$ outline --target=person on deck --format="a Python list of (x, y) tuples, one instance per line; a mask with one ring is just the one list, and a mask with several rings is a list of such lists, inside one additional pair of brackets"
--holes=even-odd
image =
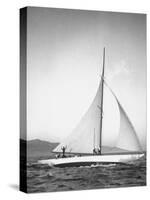
[(66, 157), (65, 152), (67, 147), (63, 146), (61, 147), (62, 153), (62, 158), (65, 158)]

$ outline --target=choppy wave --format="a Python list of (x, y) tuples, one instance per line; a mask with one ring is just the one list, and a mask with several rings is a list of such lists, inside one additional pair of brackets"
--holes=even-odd
[(60, 191), (75, 190), (90, 189), (103, 188), (116, 187), (137, 186), (141, 186), (146, 185), (146, 158), (138, 161), (126, 164), (127, 165), (117, 164), (102, 164), (87, 166), (74, 167), (56, 168), (55, 167), (51, 168), (47, 165), (40, 164), (36, 162), (31, 162), (27, 163), (27, 190), (29, 193), (38, 192), (49, 192)]

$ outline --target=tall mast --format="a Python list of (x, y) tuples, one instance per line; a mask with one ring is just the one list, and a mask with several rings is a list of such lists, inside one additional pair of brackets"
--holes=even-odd
[(104, 85), (103, 87), (104, 83), (104, 74), (105, 70), (104, 72), (105, 68), (105, 47), (103, 50), (103, 66), (101, 80), (102, 81), (101, 84), (102, 84), (101, 87), (101, 102), (100, 109), (101, 107), (100, 112), (100, 152), (99, 152), (101, 155), (102, 151), (102, 126), (103, 112), (103, 89)]

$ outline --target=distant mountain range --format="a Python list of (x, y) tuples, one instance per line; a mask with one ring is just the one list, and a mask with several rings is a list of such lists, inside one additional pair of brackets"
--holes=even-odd
[[(27, 141), (27, 160), (36, 160), (41, 158), (43, 158), (41, 159), (46, 158), (44, 159), (54, 157), (54, 153), (53, 155), (52, 150), (60, 143), (55, 143), (44, 141), (37, 139), (33, 139), (35, 140), (31, 140)], [(20, 141), (22, 146), (24, 146), (26, 142), (26, 141), (21, 139)], [(21, 152), (22, 155), (25, 155), (25, 152)], [(25, 148), (23, 148), (23, 151), (25, 151)]]

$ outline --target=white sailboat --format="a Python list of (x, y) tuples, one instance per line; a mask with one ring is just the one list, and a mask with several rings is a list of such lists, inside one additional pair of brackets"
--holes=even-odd
[[(55, 148), (53, 152), (58, 153), (62, 153), (63, 149), (63, 157), (58, 158), (54, 159), (42, 160), (37, 161), (42, 164), (47, 164), (51, 166), (63, 167), (68, 166), (76, 166), (95, 165), (105, 163), (125, 163), (136, 160), (144, 156), (138, 137), (134, 128), (129, 118), (126, 113), (115, 94), (111, 89), (106, 83), (104, 79), (105, 67), (105, 49), (104, 47), (103, 56), (103, 65), (101, 78), (99, 86), (95, 97), (91, 105), (77, 126), (67, 138), (60, 144)], [(64, 156), (66, 155), (76, 155), (74, 156)]]

